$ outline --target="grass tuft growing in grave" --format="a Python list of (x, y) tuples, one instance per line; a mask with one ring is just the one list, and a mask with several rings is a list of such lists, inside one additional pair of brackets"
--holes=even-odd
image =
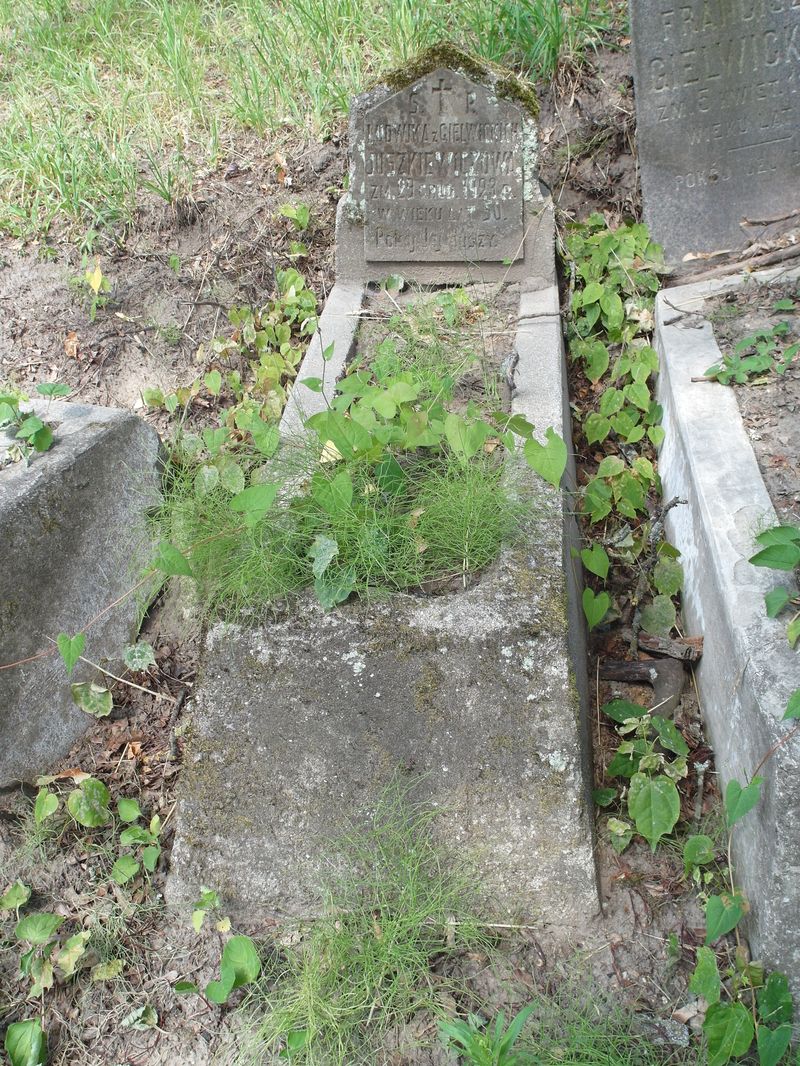
[[(304, 439), (280, 441), (276, 427), (246, 406), (239, 409), (232, 428), (225, 424), (198, 437), (178, 436), (167, 471), (164, 502), (155, 520), (159, 540), (182, 555), (176, 573), (191, 571), (209, 616), (257, 616), (269, 605), (311, 585), (327, 609), (356, 593), (367, 598), (409, 588), (465, 587), (472, 576), (492, 562), (532, 510), (533, 501), (516, 476), (519, 467), (503, 460), (516, 446), (509, 413), (498, 408), (498, 382), (503, 372), (484, 332), (491, 317), (484, 306), (457, 290), (425, 298), (369, 323), (369, 330), (329, 409), (308, 419)], [(294, 387), (320, 390), (323, 382), (307, 379)], [(171, 570), (162, 550), (160, 569)]]
[(576, 65), (611, 23), (611, 0), (504, 0), (489, 7), (478, 0), (378, 4), (371, 0), (302, 0), (285, 6), (272, 0), (239, 0), (222, 6), (209, 0), (100, 0), (85, 4), (75, 0), (0, 0), (0, 53), (4, 90), (0, 106), (0, 229), (23, 235), (46, 232), (55, 220), (95, 227), (132, 221), (138, 193), (146, 190), (174, 206), (190, 193), (196, 173), (216, 164), (242, 129), (272, 135), (271, 152), (306, 138), (324, 136), (347, 111), (349, 100), (380, 72), (403, 64), (421, 50), (446, 39), (488, 60), (512, 64), (535, 77), (550, 77), (561, 63)]

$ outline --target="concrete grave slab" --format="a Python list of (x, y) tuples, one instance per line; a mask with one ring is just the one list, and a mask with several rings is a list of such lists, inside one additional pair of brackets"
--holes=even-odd
[[(320, 908), (319, 890), (332, 842), (352, 820), (365, 819), (397, 772), (416, 784), (414, 795), (440, 808), (435, 830), (446, 843), (465, 847), (477, 856), (485, 889), (501, 912), (541, 919), (563, 930), (598, 911), (593, 850), (586, 719), (585, 647), (577, 593), (578, 572), (568, 550), (574, 530), (559, 493), (547, 487), (523, 464), (518, 473), (522, 491), (535, 497), (535, 514), (521, 536), (472, 588), (431, 598), (397, 594), (380, 604), (347, 604), (327, 614), (309, 597), (264, 630), (218, 625), (209, 635), (182, 780), (167, 897), (171, 902), (193, 900), (201, 883), (221, 889), (228, 904), (280, 916), (313, 916)], [(568, 435), (557, 294), (524, 292), (517, 346), (520, 361), (514, 410)]]
[[(755, 567), (746, 560), (755, 552), (754, 535), (778, 520), (764, 484), (732, 390), (717, 383), (691, 381), (722, 358), (709, 321), (704, 316), (705, 299), (745, 283), (744, 275), (663, 290), (656, 300), (656, 340), (661, 362), (658, 387), (666, 436), (658, 461), (666, 499), (679, 494), (689, 505), (673, 508), (667, 518), (668, 539), (680, 549), (685, 573), (682, 607), (689, 632), (704, 635), (704, 653), (696, 675), (704, 717), (722, 788), (733, 778), (745, 783), (773, 744), (788, 731), (781, 721), (790, 694), (800, 685), (800, 656), (789, 648), (783, 619), (769, 620), (764, 607), (764, 594), (789, 576)], [(733, 853), (737, 880), (749, 898), (748, 930), (755, 957), (790, 976), (797, 991), (800, 986), (800, 736), (779, 749), (760, 772), (764, 779), (762, 800), (735, 829)], [(788, 276), (784, 268), (746, 276), (749, 283)]]
[[(18, 463), (0, 468), (0, 653), (3, 665), (29, 659), (13, 669), (0, 669), (0, 786), (35, 778), (66, 753), (92, 720), (72, 703), (64, 667), (57, 653), (36, 657), (63, 630), (71, 635), (87, 626), (85, 655), (104, 665), (120, 660), (122, 649), (134, 635), (141, 607), (134, 596), (99, 618), (104, 609), (135, 584), (152, 554), (144, 525), (144, 512), (158, 497), (158, 436), (144, 421), (126, 411), (64, 402), (34, 403), (35, 411), (54, 427), (54, 444), (48, 452), (35, 456), (27, 468)], [(72, 681), (94, 680), (95, 671), (79, 662)]]
[(760, 223), (772, 217), (785, 217), (800, 206), (800, 8), (789, 0), (686, 0), (630, 0), (637, 116), (637, 141), (646, 221), (669, 259), (678, 260), (687, 252), (737, 248), (747, 241), (740, 223), (743, 217)]

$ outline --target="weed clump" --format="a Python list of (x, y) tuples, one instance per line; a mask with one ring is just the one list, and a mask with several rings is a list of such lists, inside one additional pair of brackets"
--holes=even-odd
[(320, 1064), (373, 1063), (387, 1033), (418, 1013), (436, 1008), (449, 982), (433, 975), (432, 966), (467, 951), (487, 949), (488, 941), (480, 921), (481, 904), (475, 888), (476, 878), (466, 859), (443, 853), (432, 838), (433, 811), (411, 800), (407, 790), (397, 784), (379, 803), (368, 831), (351, 833), (342, 843), (335, 858), (340, 874), (332, 879), (325, 896), (325, 915), (310, 927), (297, 948), (285, 953), (283, 965), (250, 999), (250, 1032), (241, 1045), (237, 1066), (250, 1066), (265, 1061), (265, 1053), (296, 1047), (291, 1061)]

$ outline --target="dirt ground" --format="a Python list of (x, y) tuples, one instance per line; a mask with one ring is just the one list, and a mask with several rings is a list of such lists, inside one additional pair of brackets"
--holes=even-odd
[[(206, 345), (226, 328), (226, 312), (233, 303), (261, 304), (273, 290), (275, 268), (288, 265), (292, 225), (275, 213), (285, 201), (301, 201), (311, 207), (311, 225), (302, 237), (309, 256), (296, 263), (322, 301), (333, 280), (333, 220), (346, 172), (344, 130), (328, 142), (299, 148), (284, 159), (255, 138), (242, 140), (234, 156), (194, 185), (191, 201), (175, 211), (145, 200), (134, 230), (113, 240), (99, 236), (88, 255), (89, 266), (97, 259), (112, 288), (107, 302), (90, 321), (81, 253), (56, 235), (35, 247), (0, 240), (0, 376), (27, 390), (44, 381), (63, 381), (72, 388), (74, 400), (134, 408), (164, 432), (167, 415), (143, 407), (140, 390), (151, 385), (170, 391), (211, 368)], [(139, 680), (168, 699), (118, 693), (114, 719), (98, 722), (57, 770), (81, 769), (106, 780), (114, 795), (141, 795), (142, 809), (162, 816), (164, 852), (147, 898), (142, 888), (136, 913), (124, 915), (126, 896), (98, 885), (105, 860), (80, 844), (43, 851), (32, 842), (30, 819), (16, 821), (33, 793), (0, 796), (0, 881), (21, 877), (33, 885), (42, 907), (82, 916), (108, 930), (109, 951), (125, 954), (125, 981), (89, 985), (76, 995), (62, 990), (54, 998), (56, 1023), (51, 1046), (53, 1063), (143, 1066), (197, 1066), (224, 1061), (232, 1040), (228, 1011), (173, 993), (174, 981), (188, 978), (202, 983), (214, 976), (223, 937), (212, 930), (195, 935), (187, 913), (167, 913), (159, 897), (168, 856), (184, 726), (190, 717), (199, 635), (172, 601), (154, 605), (142, 636), (156, 649), (157, 665)], [(546, 929), (519, 931), (505, 953), (508, 969), (504, 979), (488, 978), (480, 960), (464, 960), (465, 974), (488, 1004), (502, 1008), (559, 982), (569, 970), (591, 975), (654, 1022), (653, 1034), (680, 1045), (700, 1022), (691, 1005), (670, 1024), (671, 1011), (685, 1007), (694, 947), (702, 940), (702, 913), (684, 878), (679, 850), (662, 847), (655, 856), (639, 843), (618, 857), (599, 833), (597, 854), (605, 913), (577, 931), (578, 953), (552, 940)], [(631, 70), (627, 52), (603, 52), (590, 71), (543, 91), (541, 127), (541, 177), (552, 191), (564, 222), (601, 209), (611, 223), (639, 213)], [(706, 758), (689, 676), (677, 716), (697, 761)], [(10, 952), (0, 960), (0, 984), (6, 996), (0, 1024), (25, 997)], [(716, 800), (710, 774), (704, 796), (685, 793), (683, 814), (690, 824), (707, 817)], [(597, 777), (608, 760), (613, 735), (597, 718), (594, 724)], [(158, 1027), (137, 1030), (124, 1022), (134, 1008), (149, 1004), (157, 1011)], [(427, 1054), (386, 1059), (398, 1063), (442, 1061)], [(616, 685), (613, 692), (647, 700), (650, 693)], [(597, 684), (600, 703), (613, 693), (609, 683)], [(202, 399), (189, 414), (202, 417)], [(272, 930), (243, 929), (263, 936)]]
[[(800, 524), (800, 352), (783, 375), (771, 373), (747, 383), (734, 385), (737, 401), (771, 499), (782, 522)], [(716, 338), (723, 354), (731, 353), (738, 342), (760, 329), (771, 329), (779, 323), (786, 322), (790, 328), (786, 338), (787, 344), (800, 340), (800, 281), (779, 281), (768, 286), (751, 285), (716, 299), (711, 313)], [(794, 310), (776, 310), (774, 304), (782, 299), (796, 301)]]

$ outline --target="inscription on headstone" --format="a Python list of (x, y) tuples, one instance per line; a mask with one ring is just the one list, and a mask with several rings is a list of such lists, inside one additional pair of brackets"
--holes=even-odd
[(740, 220), (778, 216), (800, 206), (800, 0), (630, 0), (635, 66), (638, 144), (646, 219), (669, 256), (675, 259), (687, 252), (735, 247), (745, 242)]
[(450, 70), (438, 69), (408, 88), (395, 93), (364, 113), (365, 260), (377, 262), (398, 261), (420, 262), (431, 261), (492, 262), (514, 261), (521, 256), (523, 244), (523, 123), (520, 108), (498, 97), (488, 88)]

